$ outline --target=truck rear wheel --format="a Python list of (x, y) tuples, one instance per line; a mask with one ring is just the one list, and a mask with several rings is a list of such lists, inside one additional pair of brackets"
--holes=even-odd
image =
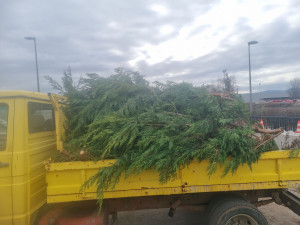
[(243, 199), (238, 198), (234, 197), (235, 198), (225, 198), (216, 205), (213, 208), (209, 213), (208, 218), (208, 224), (211, 225), (268, 225), (267, 221), (261, 212), (254, 206), (250, 203)]

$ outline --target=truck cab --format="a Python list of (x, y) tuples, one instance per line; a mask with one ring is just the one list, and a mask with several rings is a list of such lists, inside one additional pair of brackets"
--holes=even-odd
[(0, 92), (0, 197), (1, 201), (0, 208), (0, 224), (4, 225), (17, 224), (23, 225), (26, 224), (33, 224), (35, 218), (39, 209), (46, 203), (46, 191), (45, 172), (43, 163), (57, 148), (57, 143), (55, 119), (55, 113), (48, 94), (19, 91), (7, 91), (5, 92)]

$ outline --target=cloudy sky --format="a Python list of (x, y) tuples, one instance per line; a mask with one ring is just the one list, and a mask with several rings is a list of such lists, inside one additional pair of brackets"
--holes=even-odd
[(0, 0), (0, 90), (36, 90), (36, 77), (33, 41), (25, 40), (25, 36), (36, 36), (41, 88), (41, 92), (50, 92), (51, 88), (43, 77), (49, 75), (58, 80), (69, 66), (74, 76), (78, 77), (87, 73), (97, 73), (104, 76), (111, 75), (116, 67), (123, 67), (140, 72), (150, 81), (184, 81), (198, 85), (211, 83), (222, 77), (222, 72), (225, 68), (230, 75), (235, 75), (240, 92), (248, 92), (248, 41), (257, 40), (258, 44), (251, 46), (252, 81), (254, 92), (259, 90), (259, 82), (262, 90), (289, 89), (289, 80), (300, 76), (300, 2), (296, 0), (219, 0), (167, 0), (163, 1), (147, 0), (64, 0), (21, 0)]

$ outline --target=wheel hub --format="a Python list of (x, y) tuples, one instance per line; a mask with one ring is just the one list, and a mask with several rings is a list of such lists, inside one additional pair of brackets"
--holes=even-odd
[(259, 225), (257, 221), (252, 217), (248, 215), (244, 214), (240, 214), (236, 215), (232, 217), (227, 221), (226, 225)]

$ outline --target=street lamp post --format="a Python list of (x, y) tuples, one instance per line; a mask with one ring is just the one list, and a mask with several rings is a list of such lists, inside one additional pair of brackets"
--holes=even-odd
[(38, 66), (37, 55), (36, 42), (36, 38), (34, 37), (25, 37), (24, 39), (28, 40), (32, 40), (34, 41), (35, 55), (36, 68), (37, 80), (37, 87), (39, 93), (40, 91), (39, 76)]
[(249, 64), (249, 81), (250, 97), (250, 118), (252, 115), (253, 108), (252, 101), (252, 92), (251, 77), (251, 70), (250, 55), (250, 45), (253, 45), (259, 43), (256, 41), (252, 41), (248, 42), (248, 48)]

